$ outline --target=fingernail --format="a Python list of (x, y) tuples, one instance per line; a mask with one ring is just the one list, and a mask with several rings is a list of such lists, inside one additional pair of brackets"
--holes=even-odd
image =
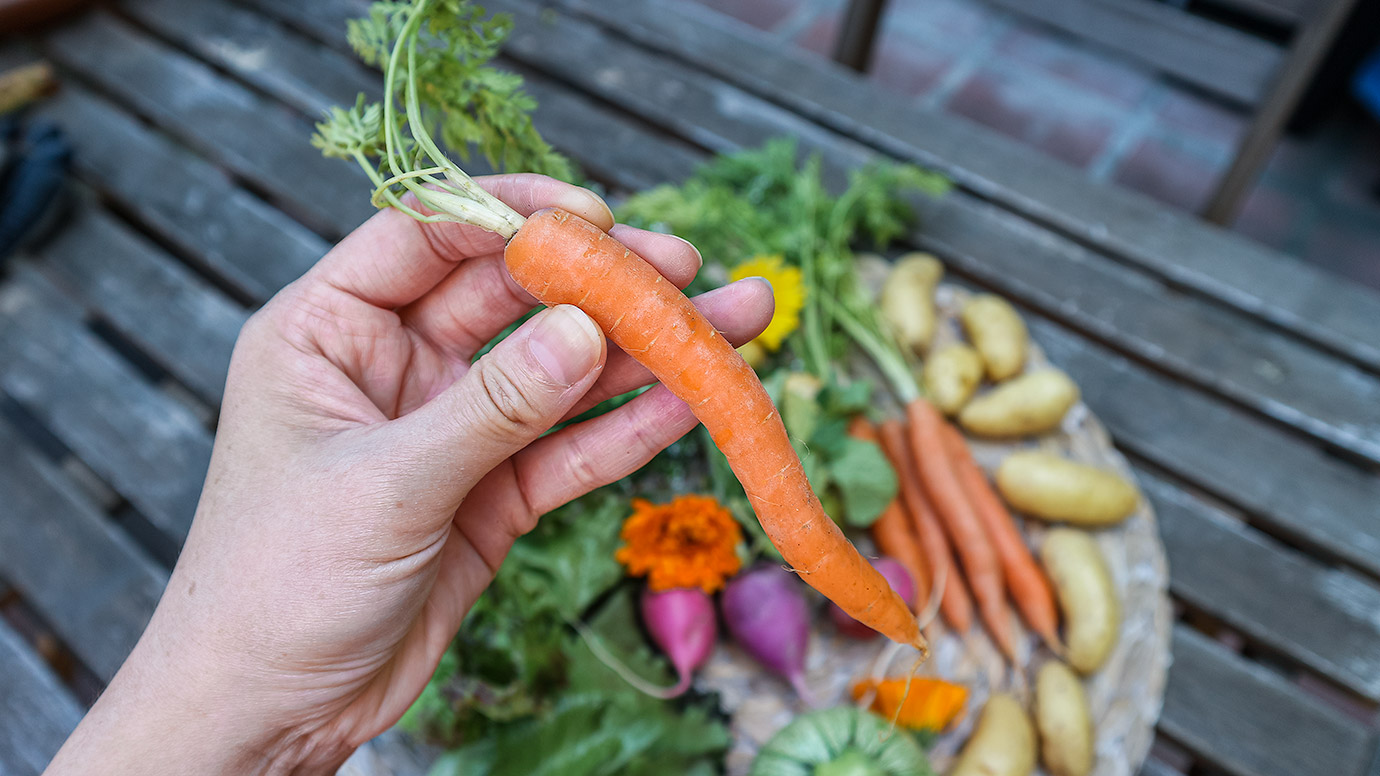
[(762, 276), (750, 276), (742, 280), (753, 280), (758, 281), (766, 285), (769, 291), (774, 295), (774, 288), (771, 283), (770, 280)]
[(558, 195), (552, 205), (578, 216), (606, 231), (611, 228), (614, 222), (611, 210), (605, 201), (591, 190), (574, 186), (563, 189)]
[(603, 347), (602, 334), (595, 323), (578, 308), (568, 305), (559, 305), (543, 313), (528, 338), (528, 347), (534, 358), (553, 382), (565, 385), (574, 384), (587, 375), (598, 363)]
[(698, 248), (689, 241), (677, 235), (672, 234), (670, 236), (674, 237), (684, 243), (693, 253), (695, 257), (697, 267), (703, 267), (703, 260), (702, 255)]

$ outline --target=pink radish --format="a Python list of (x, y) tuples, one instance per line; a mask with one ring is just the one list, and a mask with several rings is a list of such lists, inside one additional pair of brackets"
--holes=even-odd
[(814, 705), (804, 679), (805, 658), (809, 636), (809, 609), (801, 590), (801, 582), (796, 575), (778, 566), (767, 564), (739, 575), (727, 584), (721, 596), (721, 610), (730, 633), (741, 646), (768, 669), (786, 679), (805, 702)]
[(709, 596), (698, 588), (678, 588), (659, 592), (645, 591), (641, 599), (641, 614), (654, 642), (664, 651), (677, 671), (678, 682), (664, 697), (674, 697), (682, 694), (689, 688), (694, 670), (703, 664), (712, 653), (717, 635), (717, 625), (712, 602)]
[[(888, 557), (881, 557), (871, 561), (872, 565), (876, 568), (905, 602), (908, 607), (914, 608), (914, 583), (910, 575), (898, 561)], [(830, 603), (829, 612), (830, 620), (841, 633), (852, 638), (863, 640), (874, 638), (878, 635), (876, 631), (852, 618), (836, 605)]]

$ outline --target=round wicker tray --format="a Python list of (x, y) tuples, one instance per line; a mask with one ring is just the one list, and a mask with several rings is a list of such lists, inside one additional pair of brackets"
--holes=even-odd
[[(1095, 726), (1097, 759), (1093, 776), (1134, 776), (1148, 752), (1161, 706), (1170, 653), (1171, 610), (1167, 594), (1167, 566), (1151, 506), (1145, 500), (1126, 522), (1096, 535), (1122, 602), (1124, 618), (1118, 643), (1104, 667), (1085, 682)], [(944, 772), (975, 722), (976, 714), (992, 691), (1007, 690), (1029, 704), (1034, 669), (1053, 656), (1032, 633), (1022, 632), (1019, 670), (1009, 666), (979, 626), (962, 639), (938, 622), (931, 625), (933, 656), (920, 672), (965, 684), (971, 691), (968, 714), (954, 730), (940, 737), (931, 754), (936, 771)], [(804, 708), (787, 684), (769, 675), (741, 650), (724, 641), (696, 681), (696, 688), (718, 693), (725, 711), (731, 715), (735, 742), (726, 760), (730, 776), (745, 774), (757, 749)], [(915, 651), (897, 649), (882, 639), (862, 643), (838, 635), (823, 616), (817, 618), (807, 662), (807, 683), (822, 706), (850, 703), (848, 688), (859, 679), (873, 674), (883, 656), (891, 655), (889, 675), (902, 675), (914, 661)], [(1037, 447), (1061, 453), (1073, 459), (1114, 470), (1134, 481), (1134, 475), (1100, 423), (1081, 402), (1065, 417), (1061, 430), (1030, 442), (1005, 444), (973, 441), (973, 451), (980, 464), (990, 473), (1006, 454), (1016, 449)], [(967, 293), (953, 286), (941, 286), (937, 296), (942, 322), (936, 335), (936, 346), (959, 339), (956, 313)], [(1023, 529), (1034, 547), (1038, 547), (1045, 529), (1037, 521), (1023, 521)], [(1032, 346), (1027, 370), (1050, 365), (1041, 350)]]

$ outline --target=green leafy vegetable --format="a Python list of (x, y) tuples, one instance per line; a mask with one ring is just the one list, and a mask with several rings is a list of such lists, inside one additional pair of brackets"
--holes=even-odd
[[(475, 147), (496, 167), (540, 172), (568, 180), (574, 177), (570, 163), (542, 140), (529, 119), (537, 103), (521, 90), (522, 78), (488, 65), (511, 30), (512, 20), (504, 14), (486, 18), (484, 9), (466, 0), (412, 0), (408, 2), (374, 2), (366, 16), (349, 22), (348, 39), (362, 60), (385, 71), (383, 102), (371, 103), (362, 95), (350, 108), (332, 108), (311, 141), (326, 155), (355, 161), (376, 186), (373, 199), (377, 206), (392, 206), (420, 220), (469, 223), (509, 236), (523, 223), (520, 216), (479, 187), (441, 149), (437, 138), (466, 160)], [(429, 214), (406, 204), (400, 197), (410, 191)]]

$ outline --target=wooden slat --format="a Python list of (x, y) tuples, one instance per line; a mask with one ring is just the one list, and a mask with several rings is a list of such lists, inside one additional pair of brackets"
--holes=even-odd
[(12, 397), (173, 541), (180, 544), (191, 521), (209, 461), (212, 439), (189, 410), (148, 385), (132, 368), (82, 327), (80, 309), (29, 268), (18, 266), (0, 292), (0, 389)]
[(60, 273), (65, 288), (74, 292), (96, 316), (104, 320), (175, 377), (215, 407), (220, 402), (237, 333), (247, 317), (247, 312), (198, 278), (158, 248), (91, 205), (80, 206), (53, 240), (42, 247), (44, 266)]
[(1373, 370), (1380, 370), (1380, 293), (1334, 277), (1233, 234), (1209, 226), (1129, 190), (1090, 183), (1080, 173), (985, 128), (956, 117), (903, 105), (889, 91), (808, 54), (783, 49), (766, 35), (692, 3), (643, 0), (561, 0), (568, 6), (646, 47), (662, 51), (870, 145), (945, 173), (967, 190), (1048, 225), (1121, 260), (1265, 320), (1353, 359)]
[(1318, 549), (1380, 576), (1380, 480), (1325, 453), (1278, 428), (1179, 385), (1101, 347), (1096, 346), (1042, 320), (1032, 320), (1032, 329), (1051, 359), (1075, 379), (1087, 403), (1112, 432), (1118, 445), (1248, 512), (1252, 519), (1309, 547)]
[[(316, 110), (323, 106), (348, 102), (362, 89), (374, 98), (382, 91), (382, 78), (375, 76), (345, 79), (338, 74), (358, 71), (353, 57), (343, 51), (313, 48), (322, 45), (264, 22), (264, 17), (221, 0), (192, 4), (162, 0), (127, 0), (125, 7), (178, 44), (199, 51), (218, 66), (251, 83), (257, 83), (276, 97), (302, 110)], [(541, 105), (533, 118), (544, 137), (558, 149), (579, 148), (581, 169), (600, 180), (618, 179), (624, 187), (643, 188), (682, 174), (693, 161), (691, 148), (669, 139), (655, 147), (638, 143), (645, 129), (621, 115), (588, 103), (546, 77), (525, 71), (527, 92)], [(332, 35), (334, 45), (341, 49), (345, 40), (335, 32), (344, 28), (346, 19), (360, 12), (358, 3), (332, 2), (307, 4), (255, 3), (255, 9), (312, 34)], [(473, 159), (466, 169), (477, 175), (491, 171), (481, 159)], [(588, 137), (601, 137), (602, 144), (580, 142)], [(253, 57), (225, 53), (254, 50)], [(261, 75), (265, 67), (274, 70), (272, 79)]]
[(1303, 693), (1300, 688), (1262, 667), (1239, 658), (1203, 636), (1184, 627), (1176, 627), (1172, 644), (1173, 664), (1171, 668), (1159, 729), (1205, 760), (1236, 776), (1364, 776), (1374, 744), (1372, 734), (1364, 725), (1344, 716)]
[(1139, 770), (1139, 776), (1183, 776), (1183, 774), (1161, 761), (1153, 759), (1147, 759)]
[[(381, 79), (359, 62), (289, 32), (266, 17), (221, 0), (191, 3), (180, 0), (127, 0), (119, 6), (138, 21), (209, 61), (234, 72), (238, 77), (315, 117), (334, 105), (353, 103), (356, 94), (365, 93), (375, 100), (381, 91)], [(344, 37), (343, 23), (335, 33)]]
[[(914, 238), (964, 272), (1195, 383), (1372, 460), (1380, 461), (1380, 379), (1200, 298), (1173, 294), (1154, 280), (1049, 233), (992, 204), (981, 202), (960, 191), (939, 201), (919, 200), (924, 226)], [(570, 16), (540, 21), (532, 6), (518, 0), (500, 0), (491, 6), (514, 14), (518, 25), (507, 50), (516, 59), (555, 74), (575, 68), (597, 75), (580, 83), (605, 98), (694, 142), (725, 151), (759, 144), (777, 135), (795, 135), (807, 149), (819, 150), (835, 179), (842, 180), (847, 171), (877, 158), (876, 154), (732, 87), (652, 56)]]
[(7, 776), (34, 776), (41, 773), (79, 721), (83, 713), (80, 706), (41, 660), (5, 622), (0, 619), (0, 774)]
[(1291, 25), (1309, 17), (1317, 8), (1329, 0), (1211, 0), (1212, 5), (1230, 8), (1261, 20), (1283, 25)]
[(166, 583), (167, 574), (81, 495), (74, 484), (51, 464), (34, 453), (8, 424), (0, 419), (0, 449), (6, 450), (5, 465), (0, 468), (0, 492), (5, 493), (5, 509), (0, 514), (0, 576), (19, 591), (27, 603), (39, 612), (83, 664), (108, 683), (140, 636)]
[(374, 212), (367, 195), (371, 187), (361, 170), (324, 157), (310, 145), (311, 123), (215, 72), (207, 66), (139, 33), (104, 11), (94, 11), (72, 24), (60, 28), (44, 41), (44, 52), (58, 63), (115, 96), (187, 144), (270, 193), (275, 202), (322, 233), (337, 236), (346, 233)]
[(234, 184), (225, 173), (105, 100), (75, 84), (68, 84), (57, 97), (41, 106), (42, 114), (60, 123), (76, 148), (75, 165), (80, 178), (113, 200), (152, 231), (246, 297), (262, 302), (306, 270), (328, 249), (327, 242), (296, 221)]
[[(1358, 470), (1332, 458), (1278, 428), (1206, 396), (1186, 391), (1178, 384), (1046, 323), (1036, 322), (1041, 341), (1054, 349), (1055, 362), (1073, 372), (1094, 410), (1113, 427), (1119, 442), (1161, 467), (1243, 506), (1260, 522), (1380, 575), (1380, 483)], [(610, 164), (609, 169), (624, 176), (637, 174), (643, 159), (659, 159), (669, 181), (687, 174), (695, 161), (664, 145), (662, 138), (646, 135), (620, 144), (637, 152), (625, 165)], [(577, 112), (586, 102), (567, 99), (558, 113), (550, 103), (542, 110), (551, 127), (574, 126), (583, 121)], [(607, 148), (600, 131), (585, 136), (572, 132), (558, 144), (581, 159), (588, 148)], [(1311, 492), (1289, 485), (1298, 481), (1327, 483)], [(306, 6), (278, 3), (281, 14), (295, 14)], [(320, 27), (333, 29), (335, 25), (322, 21)]]
[(1253, 640), (1292, 657), (1372, 700), (1380, 700), (1380, 618), (1380, 587), (1347, 571), (1329, 568), (1269, 538), (1143, 470), (1138, 479), (1154, 506), (1171, 570), (1171, 593), (1197, 609), (1206, 611)]
[(1249, 106), (1261, 101), (1282, 57), (1279, 46), (1228, 27), (1190, 14), (1171, 5), (1150, 0), (986, 0), (991, 4), (1110, 48), (1139, 63)]

